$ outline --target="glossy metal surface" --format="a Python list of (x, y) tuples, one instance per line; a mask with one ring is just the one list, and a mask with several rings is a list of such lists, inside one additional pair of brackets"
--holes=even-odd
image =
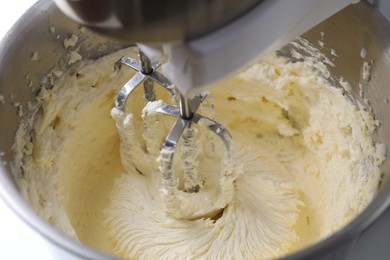
[[(149, 58), (146, 65), (145, 62), (146, 56), (141, 59), (141, 61), (125, 56), (120, 59), (120, 64), (126, 65), (137, 71), (135, 75), (129, 79), (127, 83), (121, 88), (117, 96), (115, 105), (118, 110), (125, 112), (125, 109), (127, 100), (136, 88), (142, 83), (144, 87), (144, 96), (145, 100), (150, 101), (155, 101), (155, 96), (153, 82), (154, 80), (158, 83), (173, 95), (174, 93), (174, 89), (172, 85), (163, 75), (155, 70), (162, 64), (159, 62), (150, 62)], [(144, 69), (148, 69), (148, 74), (144, 73)], [(140, 56), (143, 56), (142, 51)]]
[[(29, 11), (15, 26), (0, 44), (0, 94), (4, 96), (5, 102), (0, 104), (0, 150), (5, 152), (3, 159), (9, 163), (12, 159), (12, 146), (16, 130), (20, 120), (15, 102), (20, 103), (26, 107), (27, 102), (33, 100), (35, 92), (29, 86), (29, 81), (33, 81), (33, 88), (38, 89), (42, 78), (59, 60), (63, 59), (65, 52), (62, 46), (62, 40), (73, 32), (78, 32), (78, 25), (71, 22), (59, 12), (51, 1), (42, 0)], [(359, 92), (360, 71), (363, 61), (374, 60), (371, 79), (365, 87), (365, 95), (370, 102), (376, 115), (381, 121), (381, 126), (377, 132), (377, 139), (390, 147), (390, 106), (388, 102), (390, 95), (390, 26), (380, 14), (365, 3), (361, 3), (349, 7), (304, 35), (308, 39), (315, 44), (321, 39), (320, 31), (325, 33), (323, 41), (325, 45), (323, 51), (331, 56), (336, 66), (332, 71), (336, 74), (341, 75), (350, 82), (355, 93)], [(350, 243), (386, 209), (390, 203), (389, 160), (383, 166), (384, 178), (379, 195), (365, 211), (351, 223), (341, 230), (327, 239), (293, 255), (287, 257), (287, 259), (345, 259), (353, 245)], [(14, 184), (13, 177), (8, 163), (7, 165), (0, 164), (0, 196), (23, 220), (40, 233), (50, 242), (57, 252), (66, 253), (66, 257), (90, 259), (108, 259), (108, 256), (67, 238), (38, 216), (21, 197), (17, 188)], [(126, 45), (96, 35), (87, 30), (80, 39), (80, 53), (85, 57), (95, 58), (116, 50)], [(40, 53), (38, 62), (32, 62), (30, 58), (33, 51)], [(360, 55), (362, 46), (367, 49), (367, 56), (364, 60)], [(56, 33), (49, 33), (49, 25), (55, 25)], [(338, 57), (331, 55), (331, 48), (335, 49)], [(56, 39), (58, 35), (62, 36), (60, 40)]]
[(238, 17), (254, 6), (263, 1), (261, 0), (216, 0), (212, 1), (206, 0), (183, 0), (179, 1), (173, 0), (145, 0), (141, 1), (133, 0), (98, 0), (94, 1), (86, 0), (54, 0), (62, 11), (79, 23), (87, 25), (98, 31), (112, 36), (118, 38), (122, 38), (133, 41), (149, 43), (152, 42), (156, 43), (178, 41), (199, 36), (216, 29), (222, 25)]

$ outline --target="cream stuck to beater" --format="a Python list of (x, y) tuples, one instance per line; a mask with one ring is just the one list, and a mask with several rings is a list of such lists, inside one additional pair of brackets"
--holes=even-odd
[[(28, 138), (29, 128), (19, 127), (15, 143), (16, 159), (14, 166), (23, 195), (41, 215), (67, 235), (97, 249), (128, 259), (160, 258), (165, 259), (269, 259), (283, 256), (329, 236), (349, 222), (367, 206), (376, 194), (381, 176), (380, 166), (384, 160), (385, 146), (373, 141), (373, 132), (379, 124), (370, 113), (355, 105), (345, 89), (331, 86), (324, 77), (330, 76), (324, 63), (331, 62), (302, 40), (295, 47), (302, 45), (313, 55), (307, 59), (293, 51), (294, 62), (273, 54), (212, 88), (211, 95), (200, 107), (201, 113), (225, 124), (233, 139), (231, 162), (226, 162), (225, 152), (220, 140), (202, 127), (192, 129), (197, 136), (196, 147), (190, 151), (196, 161), (197, 184), (203, 186), (199, 192), (186, 192), (186, 185), (183, 180), (183, 163), (180, 159), (185, 150), (181, 148), (175, 156), (174, 170), (178, 177), (178, 187), (183, 198), (181, 207), (188, 213), (186, 218), (177, 218), (167, 213), (161, 189), (161, 174), (158, 160), (162, 143), (173, 123), (173, 119), (148, 112), (150, 107), (160, 105), (161, 101), (150, 103), (145, 109), (141, 90), (129, 99), (126, 114), (112, 110), (118, 89), (130, 78), (133, 72), (129, 69), (114, 70), (114, 64), (123, 55), (135, 55), (135, 50), (130, 48), (93, 61), (83, 61), (77, 72), (64, 72), (51, 90), (42, 89), (34, 119), (29, 122), (33, 126), (32, 139)], [(206, 213), (199, 213), (202, 208), (220, 203), (224, 208)], [(157, 95), (167, 102), (171, 101), (162, 89)], [(221, 176), (229, 170), (228, 178)]]

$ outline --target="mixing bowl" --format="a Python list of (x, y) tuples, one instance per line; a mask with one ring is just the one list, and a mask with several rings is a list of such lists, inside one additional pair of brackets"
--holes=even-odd
[[(0, 165), (0, 196), (15, 213), (48, 241), (48, 246), (56, 256), (68, 259), (106, 259), (111, 257), (66, 237), (38, 215), (22, 197), (15, 183), (12, 169), (14, 136), (22, 117), (28, 116), (28, 111), (21, 115), (19, 104), (26, 108), (28, 102), (33, 100), (41, 85), (49, 84), (41, 79), (57, 64), (65, 64), (66, 51), (62, 45), (63, 39), (74, 33), (79, 35), (80, 54), (84, 57), (93, 59), (126, 47), (129, 43), (115, 41), (96, 34), (88, 30), (80, 30), (79, 26), (65, 17), (50, 0), (41, 0), (30, 9), (14, 26), (0, 43), (0, 93), (4, 98), (4, 102), (0, 102), (0, 151), (4, 153), (2, 159), (4, 163)], [(361, 69), (364, 61), (374, 61), (370, 80), (363, 83), (364, 95), (371, 105), (373, 112), (381, 121), (381, 125), (376, 133), (376, 139), (388, 146), (390, 142), (390, 105), (388, 100), (390, 93), (388, 85), (390, 81), (390, 24), (372, 6), (365, 2), (360, 2), (341, 11), (302, 36), (318, 47), (324, 44), (323, 52), (331, 57), (336, 66), (329, 68), (335, 79), (340, 75), (351, 84), (353, 91), (359, 100), (359, 83), (361, 83)], [(286, 257), (286, 259), (344, 259), (359, 234), (384, 212), (390, 203), (390, 165), (387, 160), (383, 165), (383, 178), (378, 195), (368, 207), (356, 218), (346, 226), (328, 238), (300, 251)], [(38, 54), (38, 60), (31, 59), (32, 52)], [(338, 84), (337, 79), (334, 84)]]

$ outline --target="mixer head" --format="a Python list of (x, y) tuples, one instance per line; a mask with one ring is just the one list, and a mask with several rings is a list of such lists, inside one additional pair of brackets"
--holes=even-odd
[(148, 0), (137, 1), (133, 0), (54, 0), (57, 5), (63, 12), (76, 21), (98, 32), (134, 43), (143, 43), (159, 49), (170, 57), (163, 67), (164, 75), (177, 87), (184, 96), (191, 97), (209, 87), (217, 81), (258, 59), (261, 54), (267, 51), (275, 51), (328, 17), (356, 0), (295, 0), (285, 1), (263, 0), (160, 0), (156, 1)]

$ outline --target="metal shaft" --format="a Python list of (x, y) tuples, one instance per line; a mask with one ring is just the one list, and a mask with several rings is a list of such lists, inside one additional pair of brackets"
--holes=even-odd
[[(144, 90), (144, 98), (146, 102), (156, 101), (156, 95), (154, 87), (153, 80), (148, 77), (144, 80), (143, 84)], [(153, 72), (153, 69), (151, 60), (139, 49), (139, 55), (141, 63), (141, 71), (142, 73), (147, 75)]]
[(191, 110), (190, 103), (190, 99), (180, 94), (180, 114), (183, 119), (191, 119), (193, 116), (193, 112)]
[(139, 48), (139, 53), (142, 69), (142, 73), (147, 74), (151, 73), (153, 70), (151, 61)]

